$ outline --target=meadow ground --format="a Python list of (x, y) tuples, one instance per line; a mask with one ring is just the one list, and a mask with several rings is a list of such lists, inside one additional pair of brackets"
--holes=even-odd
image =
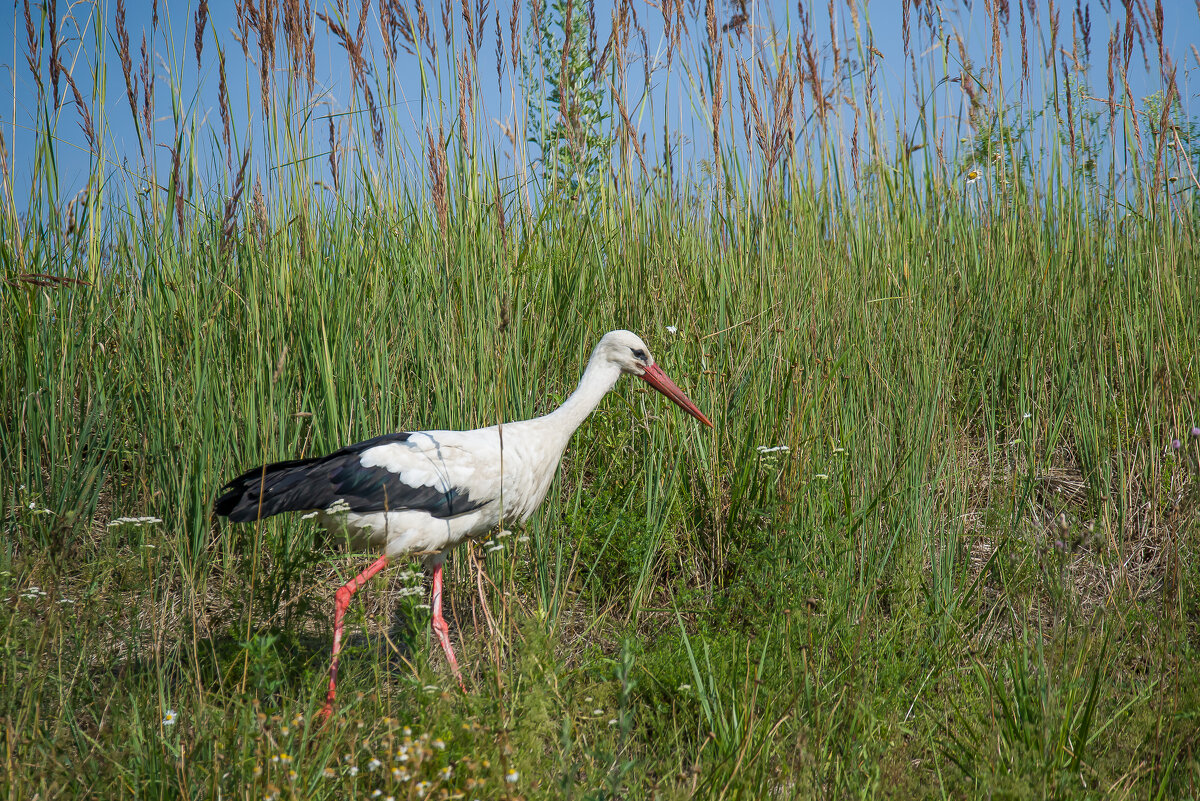
[[(497, 166), (469, 154), (470, 136), (428, 137), (417, 183), (372, 195), (370, 163), (347, 169), (339, 202), (314, 200), (312, 175), (276, 182), (231, 159), (220, 203), (184, 197), (189, 158), (167, 159), (165, 190), (117, 195), (99, 179), (70, 204), (44, 186), (25, 215), (6, 215), (0, 334), (0, 723), (6, 797), (269, 798), (1198, 798), (1200, 781), (1200, 265), (1190, 152), (1173, 153), (1152, 113), (1081, 118), (1079, 140), (1128, 145), (1128, 171), (1097, 177), (1066, 138), (1037, 158), (995, 107), (972, 123), (989, 170), (981, 180), (918, 148), (863, 176), (832, 122), (814, 150), (773, 158), (750, 126), (739, 157), (734, 134), (705, 169), (643, 171), (636, 138), (621, 142), (622, 111), (607, 118), (620, 165), (599, 170), (560, 154), (574, 172), (546, 177), (530, 203), (492, 178)], [(546, 413), (569, 394), (597, 337), (614, 326), (634, 329), (717, 427), (709, 432), (639, 384), (625, 380), (577, 433), (543, 509), (527, 524), (455, 552), (447, 564), (449, 618), (469, 692), (459, 693), (431, 637), (417, 563), (392, 567), (358, 595), (350, 613), (335, 718), (316, 725), (325, 690), (333, 590), (367, 563), (295, 516), (232, 527), (210, 514), (222, 481), (259, 462), (321, 453), (378, 433), (409, 428), (466, 428)], [(263, 147), (279, 163), (298, 145), (281, 125)], [(46, 134), (37, 174), (54, 174), (53, 137)], [(1174, 119), (1169, 90), (1158, 119)]]

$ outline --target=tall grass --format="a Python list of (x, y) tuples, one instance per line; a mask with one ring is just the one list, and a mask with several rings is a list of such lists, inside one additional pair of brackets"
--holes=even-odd
[[(1171, 21), (1136, 3), (1112, 20), (1087, 4), (984, 3), (989, 43), (981, 48), (926, 4), (905, 4), (902, 52), (886, 54), (913, 82), (902, 104), (888, 98), (868, 10), (832, 4), (773, 19), (760, 7), (617, 4), (609, 27), (582, 1), (491, 9), (481, 4), (308, 6), (244, 1), (220, 27), (204, 1), (188, 12), (195, 40), (169, 36), (180, 20), (133, 19), (124, 6), (24, 6), (22, 47), (38, 101), (35, 128), (3, 149), (0, 417), (0, 717), (8, 796), (411, 797), (1186, 797), (1200, 793), (1196, 536), (1200, 493), (1200, 298), (1194, 138), (1178, 58), (1161, 45)], [(638, 330), (717, 427), (706, 433), (649, 392), (624, 383), (578, 431), (544, 507), (525, 528), (455, 552), (447, 601), (471, 692), (458, 695), (430, 645), (417, 576), (392, 569), (352, 607), (339, 713), (324, 730), (311, 722), (323, 698), (332, 590), (365, 562), (295, 517), (232, 527), (211, 518), (221, 482), (254, 463), (324, 452), (383, 431), (484, 425), (545, 413), (568, 395), (596, 338), (615, 326)], [(90, 148), (92, 168), (82, 192), (66, 198), (58, 165), (71, 140)], [(314, 78), (319, 54), (344, 58), (348, 104), (332, 108)], [(483, 113), (493, 68), (516, 110), (499, 137)], [(685, 97), (705, 131), (682, 127), (669, 97)], [(219, 84), (216, 106), (190, 89), (197, 77)], [(1128, 86), (1149, 79), (1163, 92), (1143, 102)], [(257, 67), (233, 75), (236, 47)]]

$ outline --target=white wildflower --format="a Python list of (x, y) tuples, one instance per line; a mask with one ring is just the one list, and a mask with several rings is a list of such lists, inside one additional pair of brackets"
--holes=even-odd
[(171, 726), (176, 724), (178, 715), (174, 709), (167, 709), (162, 720), (162, 726)]
[(124, 525), (131, 525), (137, 527), (161, 523), (162, 519), (152, 516), (146, 516), (142, 517), (121, 517), (111, 520), (106, 526), (113, 527)]

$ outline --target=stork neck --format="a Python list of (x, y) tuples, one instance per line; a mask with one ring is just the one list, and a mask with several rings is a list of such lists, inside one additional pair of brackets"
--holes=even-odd
[(621, 374), (620, 368), (610, 361), (593, 358), (589, 363), (576, 389), (559, 408), (544, 418), (565, 434), (563, 444), (586, 418), (599, 404), (602, 399), (615, 385)]

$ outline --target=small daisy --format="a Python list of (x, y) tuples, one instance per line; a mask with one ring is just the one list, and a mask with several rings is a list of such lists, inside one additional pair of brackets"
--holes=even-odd
[(505, 775), (505, 781), (510, 784), (514, 784), (518, 781), (520, 776), (519, 772), (514, 769), (509, 769)]
[(368, 763), (367, 767), (369, 771), (373, 772), (379, 769), (383, 765), (377, 758), (372, 758)]
[(433, 741), (432, 745), (435, 749), (440, 750), (445, 750), (446, 746), (445, 742), (439, 738)]
[(454, 769), (450, 766), (446, 766), (441, 769), (440, 774), (442, 779), (447, 780), (451, 778)]
[(965, 176), (967, 186), (976, 183), (980, 179), (981, 175), (980, 169), (972, 168)]
[(298, 773), (293, 769), (289, 769), (287, 775), (289, 780), (294, 782), (298, 777)]
[(377, 788), (371, 793), (371, 797), (373, 798), (377, 798), (381, 796), (383, 791)]
[(678, 328), (672, 325), (665, 328), (667, 332), (673, 335), (678, 333)]
[(418, 796), (424, 796), (427, 791), (429, 787), (429, 782), (425, 781), (420, 781), (416, 786), (416, 791)]
[(161, 722), (163, 726), (171, 726), (176, 724), (178, 715), (174, 709), (167, 709)]

